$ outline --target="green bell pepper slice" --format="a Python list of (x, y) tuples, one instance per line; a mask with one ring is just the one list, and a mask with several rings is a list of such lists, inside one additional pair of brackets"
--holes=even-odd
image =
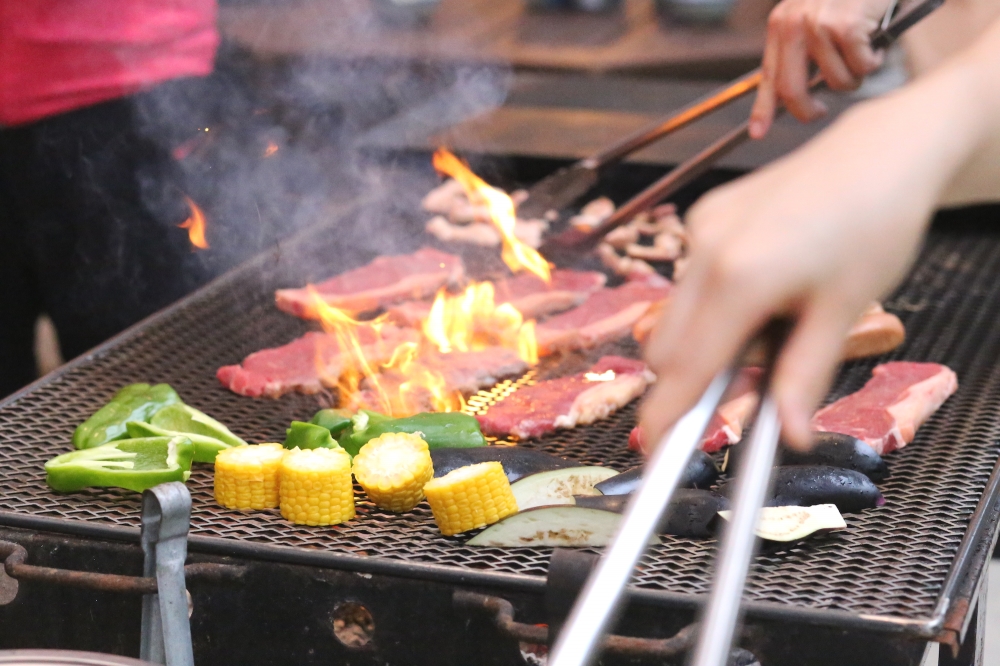
[(154, 437), (120, 440), (100, 446), (74, 451), (60, 455), (48, 461), (45, 465), (48, 485), (59, 492), (72, 492), (88, 487), (120, 487), (140, 493), (161, 483), (188, 480), (195, 447), (188, 437), (173, 437)]
[(194, 446), (194, 462), (207, 463), (214, 463), (215, 457), (220, 451), (231, 447), (230, 445), (215, 438), (193, 433), (174, 431), (159, 427), (149, 423), (139, 422), (130, 422), (126, 425), (129, 438), (164, 437), (185, 437), (191, 441)]
[(329, 430), (333, 438), (337, 438), (352, 425), (352, 415), (349, 411), (340, 409), (324, 409), (319, 411), (310, 419), (309, 423), (321, 426)]
[(329, 448), (333, 449), (340, 448), (337, 442), (333, 439), (329, 430), (323, 426), (294, 420), (286, 431), (286, 438), (283, 445), (287, 450), (296, 448), (305, 449)]
[(151, 385), (147, 384), (133, 384), (120, 389), (109, 403), (96, 412), (75, 430), (72, 441), (76, 449), (85, 449), (102, 445), (111, 441), (127, 437), (126, 423), (132, 421), (149, 421), (154, 414), (163, 408), (180, 402), (180, 398), (173, 388), (166, 384)]
[(190, 433), (213, 438), (231, 446), (242, 446), (248, 443), (230, 431), (228, 427), (204, 413), (183, 403), (179, 402), (159, 410), (149, 419), (144, 419), (153, 425), (166, 430), (183, 433)]
[(340, 437), (340, 444), (353, 458), (367, 442), (386, 433), (412, 433), (420, 435), (427, 443), (430, 449), (445, 448), (465, 448), (486, 446), (486, 442), (477, 420), (470, 415), (459, 413), (423, 413), (401, 418), (392, 418), (373, 412), (362, 410), (354, 417), (352, 429)]

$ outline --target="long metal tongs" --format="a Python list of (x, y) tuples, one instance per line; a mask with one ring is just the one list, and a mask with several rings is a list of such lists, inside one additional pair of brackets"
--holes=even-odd
[[(736, 376), (740, 362), (716, 375), (695, 406), (665, 435), (647, 465), (642, 484), (629, 503), (619, 530), (581, 592), (558, 638), (549, 662), (550, 666), (583, 666), (590, 663), (600, 639), (616, 614), (625, 587), (639, 558), (645, 550), (690, 458), (730, 384)], [(734, 499), (734, 513), (725, 538), (710, 606), (700, 637), (698, 653), (708, 640), (711, 650), (696, 663), (700, 666), (722, 666), (729, 651), (746, 573), (752, 553), (757, 513), (762, 505), (770, 482), (770, 473), (780, 430), (776, 408), (768, 393), (771, 366), (788, 328), (787, 322), (775, 320), (757, 338), (766, 344), (767, 361), (759, 390), (764, 394), (741, 470)]]
[[(749, 120), (727, 133), (695, 155), (678, 165), (658, 180), (620, 206), (596, 227), (585, 231), (572, 226), (546, 239), (538, 251), (545, 257), (557, 263), (571, 263), (579, 256), (593, 249), (609, 232), (671, 196), (713, 167), (716, 162), (749, 139)], [(678, 112), (673, 118), (646, 132), (643, 137), (651, 139), (645, 143), (636, 143), (641, 133), (622, 141), (621, 146), (635, 144), (640, 147), (648, 144), (757, 88), (760, 78), (760, 70), (755, 70), (714, 94)], [(895, 2), (886, 15), (887, 21), (869, 37), (873, 49), (885, 49), (897, 40), (904, 32), (943, 4), (944, 0), (917, 0), (895, 13)], [(529, 191), (529, 199), (518, 211), (523, 218), (529, 216), (524, 212), (536, 188), (547, 192), (563, 186), (555, 182), (561, 178), (569, 178), (585, 169), (588, 160), (584, 160), (541, 181)], [(823, 77), (817, 76), (810, 81), (810, 89), (817, 89), (823, 86)], [(595, 175), (583, 190), (574, 189), (575, 197), (583, 194), (597, 180)], [(576, 182), (582, 182), (579, 177), (574, 176)], [(558, 202), (566, 202), (563, 196)]]
[[(629, 503), (618, 532), (583, 588), (556, 642), (549, 661), (550, 666), (586, 666), (592, 662), (596, 648), (619, 608), (624, 590), (640, 557), (644, 552), (694, 450), (738, 369), (739, 363), (717, 374), (697, 403), (662, 439), (647, 466), (642, 484)], [(767, 348), (765, 371), (759, 390), (763, 396), (735, 487), (733, 515), (723, 538), (711, 595), (706, 606), (701, 631), (690, 662), (694, 666), (722, 666), (726, 663), (740, 615), (740, 603), (756, 542), (754, 530), (771, 482), (771, 472), (781, 428), (776, 406), (769, 391), (771, 368), (789, 330), (788, 321), (774, 320), (759, 337)], [(941, 4), (943, 0), (922, 0), (883, 27), (872, 40), (884, 46)], [(744, 125), (714, 144), (737, 143), (746, 132)], [(701, 153), (712, 160), (712, 146)]]

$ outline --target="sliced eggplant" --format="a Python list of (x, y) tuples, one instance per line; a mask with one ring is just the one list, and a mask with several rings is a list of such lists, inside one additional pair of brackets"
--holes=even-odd
[(501, 463), (511, 484), (525, 476), (545, 471), (579, 466), (579, 463), (539, 451), (517, 446), (488, 446), (471, 448), (441, 448), (430, 451), (435, 477), (440, 477), (458, 468), (485, 462), (497, 461)]
[[(823, 504), (806, 507), (798, 506), (781, 506), (763, 507), (755, 532), (762, 539), (778, 542), (789, 542), (798, 541), (816, 533), (842, 529), (846, 529), (847, 525), (835, 504)], [(719, 515), (727, 521), (731, 519), (731, 510), (719, 511)]]
[[(622, 516), (612, 512), (570, 505), (561, 505), (536, 508), (519, 512), (489, 527), (468, 541), (469, 546), (526, 547), (548, 546), (553, 547), (586, 546), (602, 547), (609, 544), (618, 528)], [(654, 537), (650, 543), (659, 543), (659, 539)]]
[[(699, 488), (706, 489), (712, 486), (720, 475), (713, 459), (705, 451), (698, 450), (693, 454), (688, 463), (680, 482), (680, 488)], [(600, 483), (595, 486), (603, 495), (623, 495), (631, 493), (638, 489), (641, 479), (643, 468), (637, 467)]]
[(586, 467), (573, 467), (542, 472), (523, 477), (511, 485), (519, 511), (542, 506), (565, 504), (574, 504), (574, 495), (596, 495), (601, 494), (595, 488), (595, 484), (617, 475), (617, 471), (605, 467), (590, 466)]
[[(810, 506), (822, 504), (835, 504), (842, 513), (853, 513), (883, 505), (885, 500), (875, 485), (866, 475), (856, 471), (821, 465), (780, 467), (775, 469), (773, 495), (767, 506)], [(726, 488), (727, 492), (732, 484), (727, 484)]]
[[(809, 451), (798, 451), (784, 446), (780, 448), (776, 463), (784, 466), (815, 465), (823, 465), (853, 470), (863, 473), (873, 481), (878, 482), (888, 478), (889, 474), (888, 466), (877, 452), (870, 446), (861, 440), (851, 436), (838, 433), (816, 432), (813, 439), (813, 448)], [(728, 449), (725, 467), (727, 471), (738, 469), (744, 446), (736, 445)]]
[[(676, 490), (658, 528), (659, 533), (688, 537), (706, 537), (714, 535), (719, 512), (729, 508), (729, 499), (706, 490), (681, 488)], [(598, 496), (580, 496), (575, 498), (577, 506), (597, 509), (619, 513), (623, 513), (631, 495), (617, 495), (607, 496)]]

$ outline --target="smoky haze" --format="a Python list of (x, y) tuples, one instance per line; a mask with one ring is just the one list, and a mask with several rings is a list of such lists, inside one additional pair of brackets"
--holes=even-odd
[[(162, 223), (176, 226), (189, 215), (180, 192), (190, 197), (207, 213), (209, 249), (188, 253), (189, 289), (271, 247), (297, 231), (315, 224), (332, 224), (345, 251), (358, 257), (411, 250), (420, 241), (402, 220), (418, 215), (418, 201), (436, 181), (427, 157), (366, 152), (357, 138), (390, 118), (420, 134), (502, 104), (511, 84), (508, 70), (494, 67), (437, 67), (422, 63), (337, 62), (327, 58), (304, 56), (262, 61), (243, 49), (226, 43), (220, 48), (215, 72), (205, 79), (161, 86), (136, 102), (136, 113), (143, 132), (174, 155), (176, 170), (166, 179), (162, 173), (135, 173), (151, 208), (162, 211)], [(317, 280), (345, 269), (342, 262), (331, 260), (330, 264), (296, 268)], [(361, 204), (357, 214), (341, 218), (346, 205)], [(177, 229), (177, 236), (186, 242), (186, 231)], [(106, 270), (114, 270), (114, 262), (108, 262)]]

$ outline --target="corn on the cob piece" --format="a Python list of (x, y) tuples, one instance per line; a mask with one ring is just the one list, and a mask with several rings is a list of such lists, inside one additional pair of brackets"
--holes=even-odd
[(494, 523), (518, 511), (516, 500), (500, 462), (485, 462), (457, 469), (439, 478), (433, 479), (424, 486), (424, 491), (440, 531), (449, 536)]
[(215, 457), (214, 494), (217, 503), (229, 509), (264, 509), (277, 507), (279, 502), (279, 467), (286, 450), (278, 443), (266, 443), (265, 444), (240, 446), (224, 449)]
[(281, 463), (280, 510), (283, 517), (297, 524), (314, 525), (333, 525), (349, 520), (355, 516), (355, 509), (350, 455), (341, 448), (296, 449), (287, 452)]
[(353, 471), (355, 477), (373, 503), (380, 508), (395, 512), (404, 512), (412, 509), (424, 498), (423, 487), (433, 476), (433, 466), (428, 445), (419, 435), (408, 433), (385, 433), (367, 443), (353, 460)]

